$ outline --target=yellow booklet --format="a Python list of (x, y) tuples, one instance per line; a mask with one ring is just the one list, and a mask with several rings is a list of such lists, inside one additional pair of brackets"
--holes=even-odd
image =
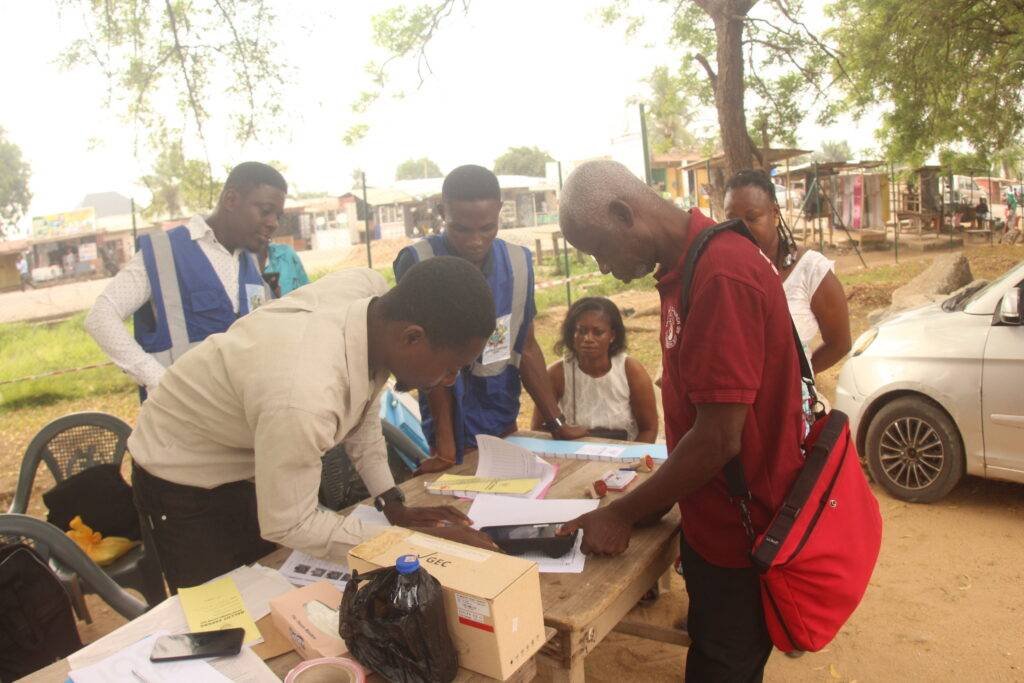
[(462, 475), (443, 474), (435, 481), (425, 484), (428, 492), (452, 495), (460, 495), (464, 492), (473, 493), (484, 493), (522, 495), (530, 493), (541, 480), (537, 478), (503, 479)]
[(249, 644), (262, 637), (255, 623), (245, 607), (242, 597), (232, 577), (225, 577), (200, 586), (179, 589), (178, 594), (190, 631), (201, 632), (232, 628), (245, 628), (245, 643)]

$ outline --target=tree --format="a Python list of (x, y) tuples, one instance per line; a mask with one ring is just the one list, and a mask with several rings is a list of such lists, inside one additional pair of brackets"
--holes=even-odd
[(535, 146), (531, 147), (522, 146), (518, 147), (511, 147), (494, 161), (494, 173), (501, 175), (517, 175), (539, 177), (544, 177), (546, 169), (546, 163), (554, 160), (548, 153)]
[(686, 64), (674, 71), (665, 66), (656, 67), (645, 81), (651, 90), (648, 98), (635, 100), (646, 105), (651, 152), (656, 153), (663, 153), (682, 148), (690, 149), (698, 144), (698, 139), (690, 130), (698, 114), (699, 80), (691, 65)]
[(7, 139), (5, 131), (0, 127), (0, 240), (4, 237), (7, 228), (15, 225), (28, 211), (32, 196), (29, 189), (30, 167), (23, 159), (20, 147)]
[(822, 142), (820, 151), (811, 154), (811, 160), (818, 163), (839, 162), (850, 161), (854, 156), (847, 140), (827, 140)]
[(443, 174), (437, 164), (428, 158), (424, 157), (419, 159), (410, 159), (400, 164), (397, 168), (395, 174), (395, 180), (405, 180), (443, 177)]
[(844, 82), (846, 94), (845, 106), (856, 114), (875, 113), (875, 105), (881, 101), (890, 105), (881, 112), (881, 136), (890, 160), (922, 161), (937, 147), (966, 143), (985, 155), (1013, 146), (1024, 130), (1024, 100), (1020, 96), (1024, 73), (1024, 7), (1019, 0), (837, 0), (829, 9), (837, 24), (831, 34), (844, 55), (844, 65), (850, 78)]
[[(627, 34), (636, 30), (643, 22), (644, 11), (653, 2), (670, 2), (674, 12), (669, 42), (691, 52), (686, 61), (696, 60), (706, 73), (705, 98), (715, 103), (727, 175), (763, 163), (762, 155), (749, 132), (744, 98), (748, 89), (757, 96), (752, 120), (761, 143), (766, 146), (773, 140), (792, 142), (797, 123), (826, 97), (831, 66), (838, 63), (838, 52), (810, 30), (802, 20), (802, 0), (765, 0), (766, 12), (751, 13), (758, 0), (612, 0), (601, 14), (607, 23), (625, 21)], [(363, 94), (352, 108), (363, 113), (387, 85), (393, 65), (400, 61), (413, 61), (421, 82), (431, 71), (426, 49), (442, 24), (459, 8), (468, 13), (472, 0), (434, 0), (411, 11), (399, 6), (374, 16), (374, 41), (390, 55), (383, 63), (367, 65), (377, 90)], [(818, 120), (827, 121), (833, 109), (823, 105)], [(629, 14), (633, 3), (642, 6), (641, 11)], [(365, 133), (365, 124), (360, 124), (360, 133)]]
[[(226, 111), (237, 140), (245, 143), (269, 128), (282, 110), (281, 88), (285, 66), (275, 41), (275, 18), (268, 0), (123, 0), (100, 2), (94, 0), (58, 0), (63, 13), (73, 12), (81, 17), (85, 33), (61, 54), (64, 67), (92, 66), (100, 69), (107, 79), (106, 100), (134, 124), (137, 144), (140, 131), (184, 130), (197, 137), (206, 153), (206, 125), (210, 118), (209, 101), (216, 101), (218, 109)], [(155, 135), (149, 142), (158, 150), (166, 143)]]
[(160, 153), (154, 165), (152, 174), (144, 176), (141, 181), (150, 191), (152, 195), (151, 204), (143, 211), (146, 216), (152, 218), (174, 218), (184, 215), (187, 211), (195, 212), (213, 209), (213, 202), (208, 198), (219, 196), (223, 183), (210, 177), (206, 162), (186, 158), (181, 140), (177, 140), (168, 144)]

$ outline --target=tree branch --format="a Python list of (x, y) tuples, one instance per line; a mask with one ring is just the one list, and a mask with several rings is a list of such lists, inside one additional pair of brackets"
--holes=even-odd
[(208, 147), (203, 128), (203, 114), (198, 102), (196, 91), (191, 78), (178, 32), (176, 16), (170, 0), (165, 0), (166, 13), (169, 21), (174, 43), (174, 48), (186, 86), (190, 104), (197, 126), (197, 131), (203, 147), (208, 173), (208, 177), (212, 180), (209, 184), (209, 199), (211, 206), (213, 202), (212, 164), (210, 160)]
[(717, 75), (706, 57), (703, 54), (697, 53), (692, 56), (704, 69), (711, 84), (713, 91), (717, 89)]

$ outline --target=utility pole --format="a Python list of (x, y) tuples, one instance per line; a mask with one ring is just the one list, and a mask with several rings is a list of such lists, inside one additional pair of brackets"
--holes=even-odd
[(371, 239), (372, 241), (370, 222), (370, 207), (367, 201), (367, 196), (366, 177), (365, 172), (361, 172), (362, 188), (362, 193), (364, 208), (364, 224), (367, 258), (368, 268), (372, 268), (372, 260)]

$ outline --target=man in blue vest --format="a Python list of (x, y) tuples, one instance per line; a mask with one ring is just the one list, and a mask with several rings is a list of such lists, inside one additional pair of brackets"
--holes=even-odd
[[(143, 398), (158, 385), (167, 368), (191, 348), (212, 334), (226, 331), (234, 321), (273, 297), (261, 275), (255, 255), (266, 248), (282, 214), (288, 186), (281, 174), (270, 166), (257, 162), (244, 162), (230, 172), (213, 213), (209, 216), (194, 215), (189, 222), (165, 232), (161, 230), (139, 237), (137, 253), (103, 290), (85, 320), (85, 328), (114, 363), (137, 381)], [(134, 339), (122, 321), (134, 315)]]
[(515, 431), (523, 386), (534, 400), (544, 426), (556, 439), (574, 439), (586, 435), (585, 428), (566, 424), (547, 373), (544, 355), (534, 336), (534, 278), (530, 250), (497, 238), (502, 200), (497, 176), (481, 166), (467, 165), (455, 169), (443, 180), (441, 213), (445, 228), (441, 234), (430, 236), (402, 250), (392, 265), (398, 282), (415, 263), (437, 256), (459, 256), (481, 269), (493, 293), (498, 324), (477, 362), (462, 371), (453, 387), (440, 386), (419, 395), (424, 431), (431, 444), (431, 458), (421, 465), (420, 472), (441, 471), (460, 461), (467, 450), (476, 449), (476, 435), (484, 434), (502, 437)]

